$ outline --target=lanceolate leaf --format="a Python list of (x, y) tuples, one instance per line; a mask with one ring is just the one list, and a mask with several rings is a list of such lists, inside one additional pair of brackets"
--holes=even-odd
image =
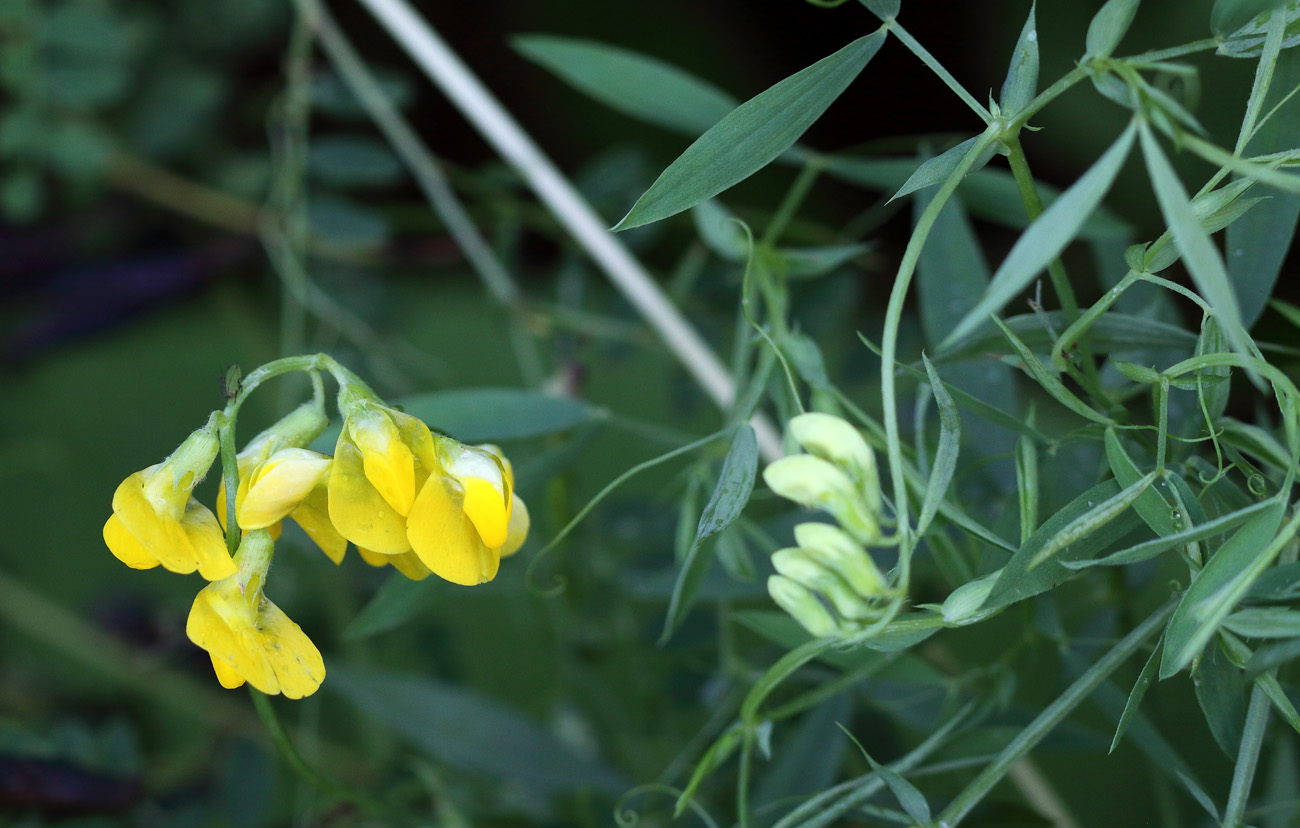
[[(924, 161), (889, 200), (894, 200), (912, 193), (920, 189), (946, 181), (975, 144), (977, 137), (973, 137), (949, 149), (937, 156)], [(996, 144), (991, 144), (972, 165), (967, 175), (979, 170), (990, 160), (996, 149)]]
[(1286, 5), (1288, 0), (1216, 0), (1211, 12), (1210, 23), (1211, 31), (1217, 35), (1226, 35), (1237, 31), (1258, 15)]
[(940, 417), (940, 439), (917, 526), (917, 536), (923, 535), (937, 511), (939, 502), (945, 497), (955, 471), (960, 441), (960, 420), (955, 404), (928, 358), (923, 354), (923, 359)]
[(726, 528), (740, 515), (750, 498), (757, 470), (758, 450), (754, 430), (747, 424), (738, 428), (723, 463), (718, 482), (700, 517), (695, 538), (683, 560), (671, 597), (661, 641), (666, 641), (691, 606), (712, 558), (700, 553), (702, 541)]
[[(1181, 528), (1181, 524), (1172, 518), (1173, 507), (1162, 497), (1158, 486), (1152, 486), (1136, 498), (1133, 507), (1141, 517), (1158, 535), (1165, 536), (1173, 534)], [(1128, 487), (1141, 478), (1142, 474), (1125, 450), (1115, 429), (1111, 427), (1105, 431), (1105, 446), (1107, 459), (1113, 474), (1120, 485)]]
[(513, 45), (521, 54), (552, 72), (574, 88), (627, 115), (693, 137), (702, 134), (736, 107), (734, 97), (670, 64), (629, 50), (589, 40), (543, 35), (526, 35), (514, 38)]
[(1196, 216), (1186, 192), (1148, 126), (1144, 122), (1140, 129), (1143, 154), (1161, 210), (1182, 255), (1182, 259), (1200, 293), (1213, 310), (1233, 350), (1244, 356), (1250, 355), (1250, 340), (1243, 327), (1239, 305), (1231, 286), (1222, 259)]
[(1109, 56), (1119, 44), (1130, 25), (1136, 12), (1139, 0), (1110, 0), (1097, 12), (1090, 24), (1086, 39), (1087, 57)]
[(1075, 237), (1090, 213), (1096, 208), (1107, 191), (1127, 156), (1134, 140), (1135, 127), (1130, 125), (1120, 137), (1090, 169), (1039, 217), (1019, 239), (995, 274), (984, 297), (949, 334), (941, 347), (946, 348), (986, 322), (989, 316), (999, 310), (1024, 289)]
[(1162, 679), (1174, 674), (1186, 666), (1203, 648), (1256, 578), (1270, 563), (1281, 547), (1285, 534), (1294, 534), (1296, 520), (1292, 520), (1287, 532), (1276, 538), (1285, 508), (1284, 502), (1276, 501), (1269, 508), (1250, 520), (1219, 548), (1185, 593), (1169, 623), (1160, 674)]
[(837, 52), (782, 81), (736, 108), (706, 132), (665, 170), (614, 229), (621, 230), (647, 224), (675, 214), (738, 183), (771, 162), (795, 142), (859, 74), (886, 38), (883, 30), (858, 39)]
[(1013, 115), (1031, 101), (1036, 94), (1039, 68), (1038, 38), (1035, 19), (1035, 3), (1031, 3), (1029, 14), (1014, 49), (1008, 73), (1001, 89), (1000, 104), (1004, 114)]

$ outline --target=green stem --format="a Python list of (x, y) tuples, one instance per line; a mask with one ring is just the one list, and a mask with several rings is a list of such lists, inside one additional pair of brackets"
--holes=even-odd
[(908, 571), (912, 540), (912, 530), (908, 516), (908, 495), (899, 425), (895, 384), (898, 338), (905, 301), (921, 250), (940, 212), (977, 159), (996, 139), (1001, 130), (999, 125), (987, 130), (980, 136), (922, 213), (907, 246), (892, 288), (882, 335), (881, 376), (882, 402), (886, 439), (900, 547), (900, 588), (906, 590), (907, 582), (904, 578)]
[(823, 162), (814, 155), (807, 159), (767, 227), (758, 245), (764, 248), (772, 246), (783, 232), (797, 209), (803, 202), (823, 167)]
[(1228, 800), (1222, 823), (1225, 828), (1237, 828), (1241, 825), (1256, 770), (1272, 703), (1257, 683), (1253, 688)]
[(951, 73), (895, 20), (889, 19), (884, 22), (888, 29), (903, 43), (929, 68), (969, 107), (987, 124), (993, 119), (989, 111), (964, 89)]
[(393, 811), (382, 801), (328, 778), (309, 764), (300, 754), (288, 736), (268, 696), (250, 686), (249, 690), (254, 706), (270, 737), (285, 761), (303, 780), (325, 793), (344, 801), (350, 802), (371, 813), (384, 818), (395, 824), (414, 825), (417, 821), (403, 814)]
[(227, 414), (223, 412), (219, 418), (219, 442), (224, 484), (226, 495), (226, 545), (229, 552), (233, 557), (238, 549), (241, 537), (240, 527), (237, 522), (237, 494), (239, 482), (238, 464), (235, 440), (235, 417), (233, 413)]
[(1035, 97), (1030, 103), (1013, 115), (1008, 116), (1013, 118), (1006, 126), (1003, 134), (1016, 134), (1028, 121), (1035, 114), (1070, 88), (1083, 80), (1089, 74), (1084, 67), (1077, 67)]

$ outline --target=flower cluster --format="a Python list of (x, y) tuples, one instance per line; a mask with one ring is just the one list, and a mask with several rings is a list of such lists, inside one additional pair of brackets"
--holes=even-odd
[[(264, 594), (265, 583), (283, 520), (290, 519), (336, 564), (342, 563), (349, 541), (371, 566), (390, 565), (415, 581), (433, 574), (457, 584), (472, 585), (493, 580), (501, 558), (517, 552), (529, 532), (529, 513), (515, 492), (512, 467), (496, 446), (468, 446), (433, 432), (421, 420), (383, 404), (371, 390), (345, 370), (335, 367), (343, 423), (333, 457), (306, 448), (329, 426), (320, 394), (248, 442), (224, 476), (215, 514), (191, 495), (217, 458), (225, 428), (233, 431), (233, 407), (214, 414), (164, 461), (132, 474), (117, 488), (103, 533), (108, 549), (127, 566), (142, 569), (160, 566), (177, 573), (199, 572), (210, 583), (196, 596), (186, 625), (189, 638), (209, 653), (219, 682), (229, 689), (248, 683), (263, 692), (297, 699), (315, 692), (326, 674), (320, 652), (302, 630)], [(232, 508), (227, 502), (225, 480), (238, 481)], [(227, 537), (226, 515), (232, 511), (237, 528)], [(228, 550), (241, 537), (233, 557)]]
[(777, 550), (772, 559), (778, 574), (769, 577), (768, 590), (773, 599), (814, 636), (850, 637), (878, 615), (881, 600), (891, 597), (893, 593), (865, 547), (885, 542), (881, 532), (882, 504), (874, 454), (858, 431), (842, 418), (822, 413), (808, 413), (794, 417), (789, 424), (790, 435), (807, 453), (792, 454), (770, 464), (762, 475), (772, 491), (803, 506), (827, 512), (839, 526), (814, 521), (795, 526), (796, 547)]

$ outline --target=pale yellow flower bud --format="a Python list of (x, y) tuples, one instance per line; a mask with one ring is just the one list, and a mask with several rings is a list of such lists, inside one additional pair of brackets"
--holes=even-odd
[(796, 455), (783, 458), (769, 465), (763, 472), (764, 481), (775, 493), (809, 508), (823, 509), (834, 517), (843, 528), (863, 543), (871, 543), (880, 539), (880, 530), (875, 516), (848, 476), (835, 465), (830, 462), (811, 455)]
[(874, 453), (856, 428), (840, 417), (818, 412), (810, 412), (791, 418), (789, 428), (796, 441), (809, 453), (835, 464), (852, 480), (874, 514), (880, 514), (880, 491)]
[(794, 532), (797, 544), (846, 581), (857, 594), (865, 598), (881, 595), (887, 591), (885, 580), (867, 550), (842, 530), (829, 524), (812, 522), (796, 525)]
[(834, 635), (840, 632), (839, 623), (832, 615), (827, 607), (807, 588), (781, 575), (773, 575), (768, 578), (767, 586), (769, 593), (775, 602), (790, 615), (813, 636), (822, 637)]
[(779, 574), (820, 594), (830, 601), (838, 615), (845, 619), (859, 619), (866, 616), (869, 610), (862, 597), (855, 594), (839, 576), (825, 566), (807, 550), (799, 548), (787, 548), (776, 551), (772, 557), (772, 563)]

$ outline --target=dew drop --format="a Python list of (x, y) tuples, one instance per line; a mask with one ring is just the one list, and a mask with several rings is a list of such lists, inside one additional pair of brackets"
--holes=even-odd
[(1182, 519), (1182, 515), (1179, 509), (1172, 509), (1170, 515), (1171, 520), (1176, 523), (1180, 523)]
[(1037, 34), (1036, 30), (1032, 30), (1027, 34), (1026, 39), (1027, 41), (1032, 43), (1037, 41)]
[(1093, 505), (1093, 501), (1089, 500), (1087, 503), (1088, 507), (1092, 507)]

